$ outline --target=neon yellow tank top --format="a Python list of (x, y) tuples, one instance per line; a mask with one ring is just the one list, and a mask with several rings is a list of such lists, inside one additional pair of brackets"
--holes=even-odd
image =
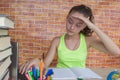
[(75, 50), (71, 50), (67, 48), (65, 44), (65, 39), (64, 41), (65, 37), (65, 34), (61, 36), (60, 41), (58, 48), (58, 62), (57, 67), (60, 68), (65, 68), (76, 67), (85, 68), (87, 53), (87, 49), (86, 45), (85, 36), (82, 34), (80, 34), (80, 43), (79, 47)]

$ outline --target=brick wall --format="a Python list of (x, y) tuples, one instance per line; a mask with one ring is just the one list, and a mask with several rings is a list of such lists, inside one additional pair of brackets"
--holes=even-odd
[[(54, 38), (52, 37), (58, 36), (64, 33), (65, 31), (65, 19), (68, 12), (72, 6), (80, 4), (85, 4), (89, 6), (93, 9), (93, 11), (95, 18), (96, 25), (98, 25), (106, 34), (110, 36), (115, 43), (120, 47), (120, 4), (120, 0), (1, 0), (0, 3), (0, 14), (7, 14), (15, 23), (15, 28), (9, 30), (9, 33), (12, 38), (11, 40), (13, 41), (17, 41), (19, 44), (19, 65), (25, 62), (25, 61), (35, 57), (40, 57), (40, 56), (43, 52), (46, 53), (50, 45), (51, 41)], [(92, 48), (89, 51), (89, 52), (87, 60), (87, 67), (120, 67), (120, 56), (115, 56), (104, 54)]]

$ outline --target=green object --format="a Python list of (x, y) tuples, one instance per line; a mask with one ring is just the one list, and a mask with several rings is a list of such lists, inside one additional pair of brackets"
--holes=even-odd
[(33, 75), (32, 71), (28, 71), (28, 74), (30, 78), (30, 80), (34, 80), (35, 79), (31, 76)]
[(76, 79), (78, 80), (82, 80), (84, 79), (78, 78)]
[(66, 34), (62, 35), (60, 39), (60, 43), (58, 47), (58, 62), (57, 67), (60, 68), (76, 67), (85, 68), (87, 53), (87, 48), (84, 34), (80, 34), (80, 43), (79, 47), (75, 50), (71, 50), (66, 47), (65, 42), (65, 35)]
[(37, 78), (41, 77), (40, 76), (40, 71), (41, 70), (37, 69)]

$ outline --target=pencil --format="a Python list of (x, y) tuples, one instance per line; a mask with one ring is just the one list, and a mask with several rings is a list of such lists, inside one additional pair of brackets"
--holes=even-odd
[(42, 74), (43, 70), (43, 62), (44, 61), (40, 60), (40, 80), (42, 80), (43, 72)]
[(48, 75), (47, 80), (50, 80), (52, 78), (49, 76)]

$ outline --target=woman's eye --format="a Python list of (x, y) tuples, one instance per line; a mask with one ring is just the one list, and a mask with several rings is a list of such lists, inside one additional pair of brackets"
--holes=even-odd
[(80, 24), (75, 25), (78, 27), (79, 27), (82, 25)]
[(80, 25), (78, 24), (75, 26), (80, 27)]
[(68, 21), (71, 25), (73, 23), (72, 20), (68, 20)]
[(80, 23), (75, 26), (79, 27), (84, 23)]

